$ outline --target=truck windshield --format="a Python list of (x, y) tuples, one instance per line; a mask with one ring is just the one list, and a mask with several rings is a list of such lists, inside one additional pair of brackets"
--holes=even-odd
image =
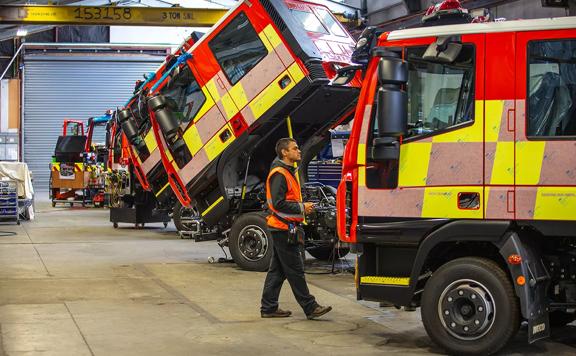
[(300, 21), (306, 31), (325, 34), (329, 34), (329, 33), (321, 22), (315, 14), (309, 11), (305, 11), (294, 9), (290, 9), (293, 16)]
[(452, 63), (434, 63), (421, 59), (426, 48), (422, 47), (407, 49), (407, 56), (409, 67), (409, 79), (407, 84), (408, 104), (408, 124), (409, 130), (406, 138), (410, 137), (427, 134), (445, 130), (457, 125), (473, 121), (474, 73), (474, 50), (472, 45), (465, 45), (456, 61)]
[(347, 37), (346, 33), (338, 22), (334, 17), (328, 10), (324, 9), (317, 9), (317, 11), (323, 23), (325, 24), (332, 34), (342, 37)]

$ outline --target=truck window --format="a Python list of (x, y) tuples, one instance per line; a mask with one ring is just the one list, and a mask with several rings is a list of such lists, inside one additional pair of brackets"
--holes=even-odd
[(423, 135), (428, 135), (444, 131), (461, 124), (473, 122), (474, 82), (474, 46), (465, 44), (461, 53), (454, 63), (435, 63), (423, 60), (422, 56), (427, 48), (421, 47), (407, 49), (406, 56), (409, 67), (409, 77), (407, 85), (408, 103), (408, 131), (407, 138)]
[(331, 13), (325, 9), (317, 9), (317, 13), (319, 14), (321, 20), (324, 24), (329, 29), (331, 33), (337, 36), (343, 37), (347, 37), (346, 33), (339, 24)]
[(294, 9), (290, 9), (293, 16), (300, 21), (306, 31), (325, 34), (330, 34), (315, 14), (311, 12)]
[(235, 84), (251, 70), (262, 59), (268, 54), (267, 50), (245, 13), (242, 12), (225, 27), (209, 42), (209, 46), (215, 57), (231, 84)]
[(527, 137), (551, 137), (576, 136), (576, 40), (561, 40), (535, 41), (528, 43), (528, 114)]
[(170, 84), (166, 85), (166, 90), (162, 90), (163, 93), (168, 100), (175, 116), (178, 120), (181, 126), (183, 125), (187, 126), (194, 118), (206, 100), (206, 98), (192, 72), (188, 66), (185, 64), (182, 70), (170, 80)]

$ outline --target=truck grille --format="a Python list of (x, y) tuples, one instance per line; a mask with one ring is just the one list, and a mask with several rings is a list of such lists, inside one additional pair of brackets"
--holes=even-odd
[(305, 65), (309, 72), (309, 75), (312, 80), (327, 80), (327, 77), (321, 61), (307, 61)]
[(287, 28), (287, 26), (277, 11), (271, 3), (270, 0), (260, 0), (261, 3), (270, 16), (277, 27), (281, 32), (284, 32)]

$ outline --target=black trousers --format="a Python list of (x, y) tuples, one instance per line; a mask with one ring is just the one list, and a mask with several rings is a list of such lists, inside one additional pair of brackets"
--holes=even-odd
[(318, 305), (314, 297), (310, 293), (305, 278), (304, 271), (304, 267), (300, 252), (301, 246), (288, 244), (288, 231), (271, 231), (273, 242), (273, 254), (265, 282), (261, 302), (261, 312), (266, 313), (270, 313), (275, 312), (278, 308), (278, 300), (283, 283), (287, 279), (291, 287), (293, 293), (297, 301), (307, 315), (311, 314)]

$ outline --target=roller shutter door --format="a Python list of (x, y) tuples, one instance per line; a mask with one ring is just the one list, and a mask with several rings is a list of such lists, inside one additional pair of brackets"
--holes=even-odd
[[(67, 118), (84, 120), (103, 115), (107, 109), (123, 106), (132, 94), (135, 81), (143, 78), (143, 74), (155, 71), (164, 58), (159, 56), (129, 57), (115, 57), (111, 56), (95, 57), (55, 57), (31, 55), (24, 58), (23, 103), (23, 157), (33, 174), (35, 191), (48, 191), (49, 179), (49, 166), (57, 139), (61, 133), (63, 120)], [(102, 133), (96, 137), (96, 142), (103, 141)]]

